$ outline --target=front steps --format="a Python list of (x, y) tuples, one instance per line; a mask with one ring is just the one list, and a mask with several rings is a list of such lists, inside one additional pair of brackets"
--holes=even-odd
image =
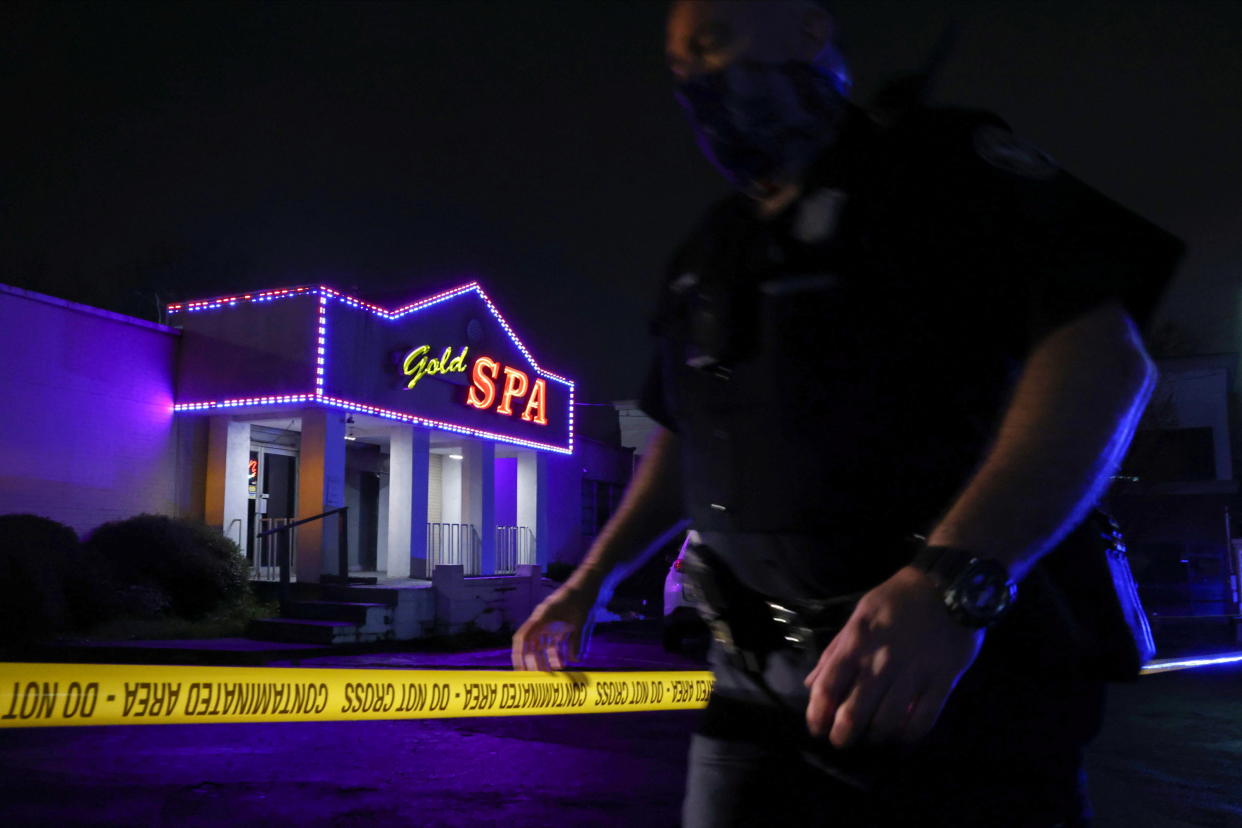
[(434, 603), (429, 585), (378, 585), (371, 579), (371, 583), (323, 583), (320, 588), (320, 600), (292, 601), (283, 617), (253, 621), (247, 631), (250, 638), (261, 640), (335, 645), (418, 638), (429, 633), (434, 615)]
[(248, 637), (260, 640), (334, 645), (339, 644), (358, 643), (383, 640), (389, 636), (382, 632), (362, 632), (357, 624), (346, 621), (318, 620), (290, 618), (268, 618), (251, 622), (248, 632)]
[(319, 584), (317, 600), (290, 601), (283, 617), (253, 621), (247, 633), (252, 639), (329, 645), (417, 639), (435, 634), (450, 635), (474, 629), (490, 632), (517, 628), (537, 605), (558, 586), (542, 576), (539, 566), (521, 565), (515, 575), (465, 577), (461, 565), (443, 565), (436, 568), (431, 582), (410, 580), (380, 584), (374, 579), (351, 578), (349, 584), (325, 580)]

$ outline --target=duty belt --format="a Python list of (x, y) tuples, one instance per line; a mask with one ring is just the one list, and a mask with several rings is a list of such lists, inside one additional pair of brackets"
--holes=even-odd
[(742, 584), (710, 546), (692, 543), (687, 549), (685, 571), (696, 594), (696, 603), (716, 642), (727, 657), (739, 668), (752, 672), (760, 672), (764, 658), (772, 651), (783, 649), (818, 652), (826, 646), (851, 616), (858, 595), (821, 602), (798, 602), (766, 596)]

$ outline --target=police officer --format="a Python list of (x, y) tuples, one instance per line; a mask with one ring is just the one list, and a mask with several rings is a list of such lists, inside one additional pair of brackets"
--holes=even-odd
[(655, 317), (659, 345), (642, 403), (660, 426), (616, 514), (569, 581), (534, 612), (513, 639), (518, 669), (561, 669), (580, 653), (594, 603), (664, 528), (689, 515), (699, 583), (716, 640), (711, 657), (717, 685), (691, 748), (685, 825), (755, 825), (784, 815), (810, 824), (1035, 826), (1084, 825), (1090, 819), (1081, 773), (1081, 750), (1098, 727), (1103, 687), (1044, 563), (1083, 522), (1123, 454), (1155, 380), (1139, 334), (1182, 252), (1178, 241), (1081, 184), (990, 113), (890, 105), (877, 114), (852, 105), (829, 14), (810, 0), (681, 0), (670, 7), (666, 49), (678, 94), (705, 153), (738, 191), (711, 208), (672, 260)]

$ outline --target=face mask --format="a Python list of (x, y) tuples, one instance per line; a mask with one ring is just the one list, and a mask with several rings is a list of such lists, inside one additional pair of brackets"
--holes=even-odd
[(678, 85), (676, 96), (688, 114), (701, 150), (734, 185), (755, 195), (764, 195), (781, 175), (810, 160), (818, 150), (834, 139), (846, 106), (848, 80), (841, 63), (817, 59), (813, 62), (766, 63), (741, 60), (718, 72), (698, 75)]

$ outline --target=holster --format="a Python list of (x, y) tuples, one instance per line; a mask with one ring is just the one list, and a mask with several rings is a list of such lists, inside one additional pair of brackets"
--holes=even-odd
[(761, 673), (765, 654), (774, 646), (770, 618), (765, 618), (761, 609), (762, 603), (753, 592), (741, 584), (713, 550), (704, 544), (691, 544), (685, 552), (683, 572), (694, 590), (697, 610), (708, 627), (716, 644), (735, 667), (751, 673)]
[(1119, 526), (1111, 516), (1099, 509), (1093, 509), (1086, 519), (1039, 563), (1064, 599), (1070, 617), (1076, 626), (1085, 669), (1096, 678), (1111, 681), (1131, 681), (1137, 679), (1143, 666), (1155, 656), (1155, 644), (1129, 563), (1125, 543)]
[(695, 595), (696, 606), (722, 651), (737, 667), (752, 673), (761, 672), (767, 654), (777, 649), (789, 648), (819, 652), (845, 623), (853, 609), (853, 603), (835, 602), (829, 611), (797, 605), (787, 600), (777, 601), (744, 585), (717, 552), (709, 546), (700, 543), (690, 545), (685, 553), (683, 571)]

